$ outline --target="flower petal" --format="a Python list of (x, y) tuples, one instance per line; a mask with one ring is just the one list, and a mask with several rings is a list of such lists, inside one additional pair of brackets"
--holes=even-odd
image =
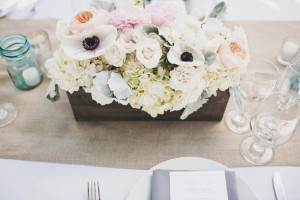
[[(115, 27), (110, 25), (103, 25), (90, 30), (88, 30), (83, 32), (78, 35), (73, 35), (66, 38), (66, 37), (62, 39), (61, 44), (62, 49), (65, 51), (66, 55), (73, 59), (78, 60), (83, 60), (92, 58), (97, 57), (101, 55), (104, 55), (107, 49), (109, 48), (115, 43), (117, 35), (117, 31)], [(82, 42), (87, 38), (94, 37), (92, 36), (97, 36), (100, 41), (100, 43), (96, 49), (92, 50), (87, 50), (83, 47)]]
[[(190, 67), (196, 66), (200, 66), (204, 65), (205, 58), (201, 51), (186, 43), (181, 41), (179, 41), (175, 43), (175, 44), (169, 51), (167, 55), (167, 57), (170, 63), (183, 66)], [(188, 52), (192, 54), (193, 56), (193, 61), (191, 62), (186, 62), (181, 60), (181, 56), (184, 52)]]

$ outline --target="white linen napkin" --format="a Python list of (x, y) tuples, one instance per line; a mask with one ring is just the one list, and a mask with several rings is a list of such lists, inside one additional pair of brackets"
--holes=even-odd
[[(151, 193), (152, 199), (153, 200), (170, 200), (170, 174), (171, 170), (154, 170), (153, 172)], [(238, 195), (236, 191), (236, 179), (235, 172), (231, 171), (225, 171), (226, 181), (227, 186), (228, 198), (231, 200), (238, 200)]]

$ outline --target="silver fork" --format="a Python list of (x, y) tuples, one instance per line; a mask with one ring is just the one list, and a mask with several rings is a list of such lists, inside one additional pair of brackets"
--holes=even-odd
[(100, 193), (100, 189), (98, 180), (97, 182), (93, 181), (89, 181), (91, 182), (88, 182), (87, 186), (88, 192), (88, 200), (101, 200)]

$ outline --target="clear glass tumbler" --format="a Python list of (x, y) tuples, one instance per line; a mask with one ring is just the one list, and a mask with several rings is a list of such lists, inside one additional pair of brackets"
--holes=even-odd
[(279, 79), (277, 86), (277, 91), (285, 94), (289, 94), (300, 101), (300, 51), (290, 62), (286, 67)]
[(17, 115), (17, 110), (14, 104), (12, 103), (7, 102), (5, 103), (0, 104), (0, 128), (5, 126), (12, 122), (16, 117)]
[(247, 138), (241, 143), (240, 150), (243, 157), (249, 162), (255, 165), (264, 165), (268, 163), (272, 160), (273, 156), (273, 148), (284, 144), (290, 140), (295, 131), (300, 113), (300, 105), (298, 101), (289, 94), (273, 93), (264, 99), (264, 100), (258, 108), (256, 114), (251, 118), (250, 125), (252, 136)]

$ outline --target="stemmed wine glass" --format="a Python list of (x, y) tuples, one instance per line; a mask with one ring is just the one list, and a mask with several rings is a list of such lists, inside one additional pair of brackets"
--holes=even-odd
[(252, 134), (252, 136), (245, 139), (241, 144), (240, 149), (241, 153), (246, 160), (251, 163), (255, 165), (264, 165), (268, 163), (272, 160), (273, 156), (273, 148), (282, 145), (288, 141), (292, 136), (296, 127), (300, 113), (300, 106), (299, 102), (293, 96), (289, 94), (277, 93), (273, 93), (264, 99), (264, 100), (258, 108), (256, 114), (253, 115), (250, 122), (250, 127)]
[(300, 100), (300, 50), (298, 53), (288, 64), (280, 77), (280, 78), (277, 85), (277, 91), (285, 94), (289, 94), (293, 96), (295, 98), (299, 100)]
[(7, 103), (4, 103), (0, 104), (0, 127), (4, 127), (5, 126), (12, 122), (16, 117), (17, 115), (17, 110), (14, 104), (6, 102)]
[(278, 68), (271, 62), (265, 59), (261, 58), (252, 58), (250, 63), (248, 65), (245, 73), (241, 76), (239, 85), (230, 88), (230, 92), (233, 98), (235, 105), (235, 110), (228, 112), (225, 118), (225, 122), (227, 126), (232, 132), (240, 134), (249, 132), (250, 115), (252, 114), (257, 107), (259, 103), (263, 100), (265, 96), (271, 93), (275, 87), (276, 83), (278, 79)]

